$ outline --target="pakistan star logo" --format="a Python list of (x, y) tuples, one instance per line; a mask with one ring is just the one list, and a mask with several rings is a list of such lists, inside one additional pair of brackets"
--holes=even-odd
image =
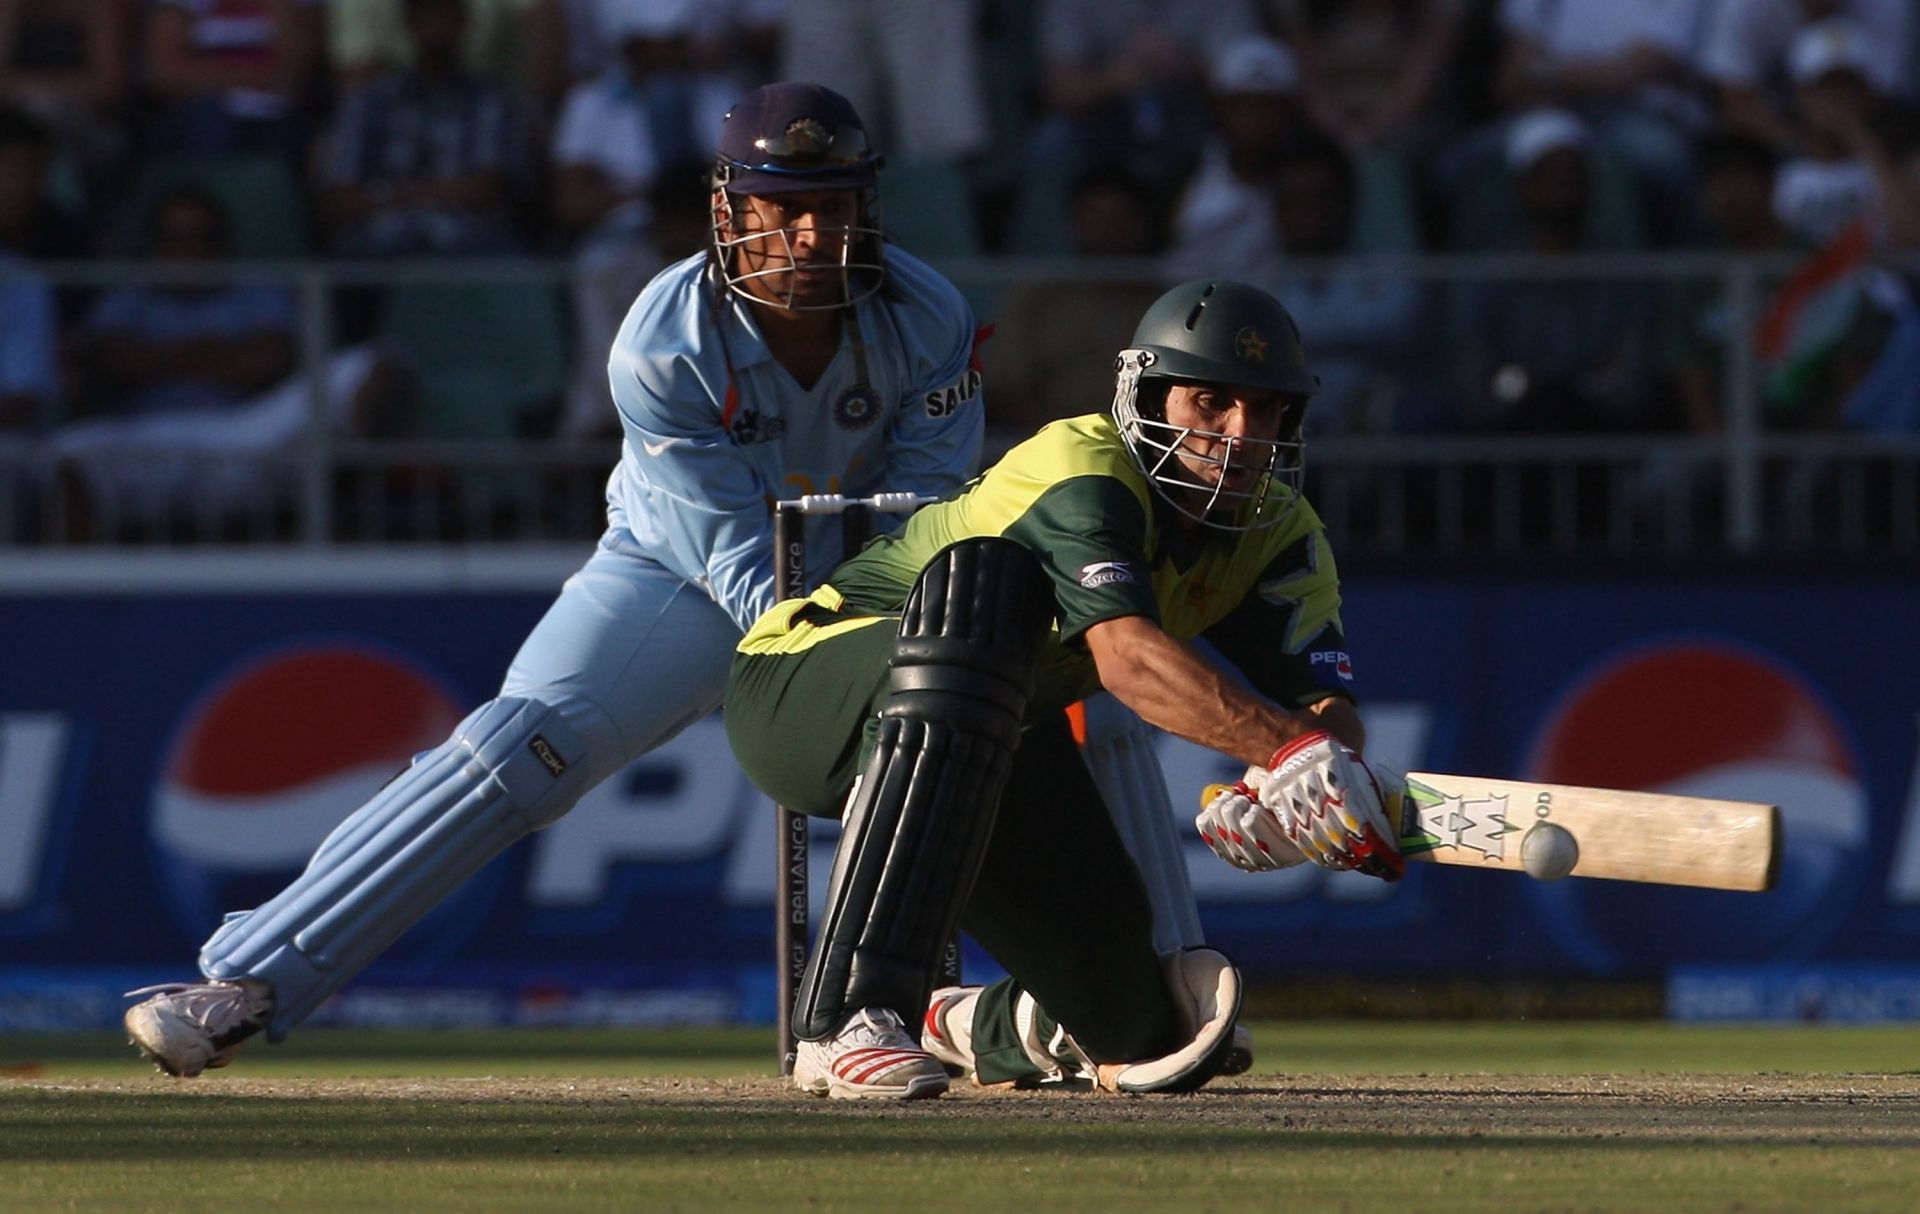
[(1267, 352), (1270, 342), (1251, 327), (1244, 327), (1236, 334), (1235, 341), (1236, 352), (1242, 361), (1262, 365), (1266, 360)]

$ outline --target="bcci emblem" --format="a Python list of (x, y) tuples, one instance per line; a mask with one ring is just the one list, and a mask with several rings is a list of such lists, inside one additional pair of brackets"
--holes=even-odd
[(812, 118), (801, 118), (790, 124), (786, 131), (790, 155), (798, 157), (817, 157), (825, 154), (832, 141), (832, 136), (820, 122)]
[(1238, 356), (1244, 363), (1264, 364), (1270, 342), (1250, 326), (1239, 330), (1235, 337), (1235, 349)]
[(880, 405), (876, 394), (867, 385), (859, 384), (850, 388), (842, 394), (834, 404), (833, 411), (834, 420), (842, 428), (852, 430), (864, 429), (876, 419), (880, 412)]

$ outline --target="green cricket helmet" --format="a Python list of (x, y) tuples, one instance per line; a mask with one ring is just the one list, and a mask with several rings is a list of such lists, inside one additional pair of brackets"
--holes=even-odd
[[(1298, 328), (1285, 308), (1268, 292), (1243, 282), (1214, 279), (1188, 282), (1170, 289), (1150, 306), (1139, 323), (1129, 347), (1119, 352), (1113, 413), (1131, 454), (1156, 491), (1179, 512), (1212, 527), (1235, 531), (1260, 529), (1280, 523), (1298, 498), (1304, 476), (1304, 444), (1300, 432), (1308, 400), (1320, 384), (1309, 370)], [(1169, 424), (1165, 412), (1166, 389), (1176, 383), (1242, 385), (1285, 394), (1281, 431), (1275, 440), (1240, 437)], [(1226, 489), (1227, 477), (1208, 485), (1188, 468), (1182, 457), (1230, 468), (1259, 468), (1250, 490)], [(1224, 454), (1214, 458), (1185, 447), (1195, 436), (1215, 440)]]

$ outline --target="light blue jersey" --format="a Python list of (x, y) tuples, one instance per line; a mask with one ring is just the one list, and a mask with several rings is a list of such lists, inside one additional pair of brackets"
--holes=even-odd
[[(770, 504), (810, 493), (870, 494), (886, 490), (945, 496), (973, 474), (983, 445), (981, 385), (972, 315), (959, 292), (918, 259), (889, 246), (887, 287), (856, 304), (855, 324), (844, 326), (839, 351), (816, 384), (803, 389), (773, 357), (742, 299), (716, 286), (703, 253), (667, 268), (640, 294), (619, 331), (608, 362), (612, 392), (625, 432), (623, 457), (608, 485), (609, 525), (678, 576), (709, 594), (742, 631), (774, 602)], [(809, 576), (821, 576), (841, 559), (835, 518), (809, 519)]]

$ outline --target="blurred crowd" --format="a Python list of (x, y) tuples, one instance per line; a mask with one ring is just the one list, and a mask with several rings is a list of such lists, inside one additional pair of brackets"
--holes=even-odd
[[(1730, 328), (1741, 316), (1724, 274), (1598, 275), (1553, 266), (1574, 254), (1646, 250), (1776, 254), (1753, 327), (1765, 418), (1775, 428), (1920, 433), (1920, 319), (1910, 253), (1920, 245), (1920, 21), (1910, 0), (180, 0), (0, 0), (0, 459), (32, 450), (61, 534), (96, 537), (103, 517), (165, 516), (188, 481), (201, 503), (257, 499), (266, 473), (241, 458), (210, 466), (203, 455), (288, 452), (318, 423), (341, 437), (600, 438), (618, 433), (604, 383), (604, 353), (629, 300), (653, 272), (707, 240), (706, 170), (719, 120), (734, 97), (771, 78), (817, 79), (849, 96), (888, 156), (882, 182), (887, 227), (921, 255), (1067, 257), (1140, 266), (1137, 281), (1113, 274), (963, 285), (997, 335), (986, 349), (992, 423), (1016, 431), (1106, 404), (1113, 352), (1167, 280), (1222, 273), (1272, 286), (1295, 314), (1325, 386), (1311, 414), (1314, 433), (1713, 433), (1723, 427)], [(525, 256), (568, 259), (566, 286), (535, 275), (495, 282), (383, 281), (365, 262)], [(244, 264), (311, 257), (363, 267), (326, 298), (322, 374), (299, 375), (309, 298)], [(1439, 281), (1369, 268), (1369, 254), (1511, 253), (1527, 273)], [(49, 279), (36, 262), (143, 259), (168, 270), (161, 280), (107, 286)]]

